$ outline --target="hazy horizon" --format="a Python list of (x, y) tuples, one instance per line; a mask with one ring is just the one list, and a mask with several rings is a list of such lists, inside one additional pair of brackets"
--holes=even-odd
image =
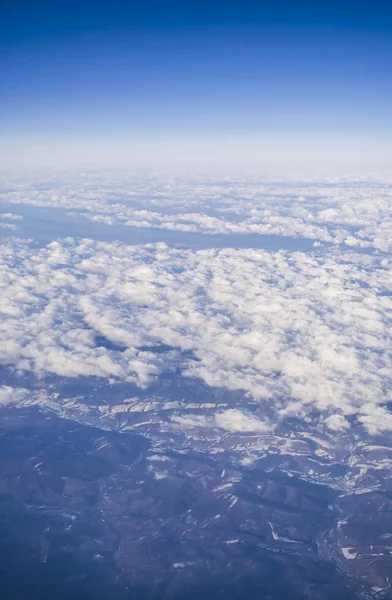
[(392, 78), (387, 76), (392, 60), (392, 8), (384, 2), (304, 2), (297, 6), (285, 0), (276, 3), (220, 2), (205, 4), (154, 1), (144, 6), (118, 0), (110, 3), (86, 1), (79, 6), (42, 0), (33, 4), (4, 2), (0, 35), (2, 90), (0, 101), (0, 159), (5, 166), (66, 165), (127, 166), (137, 165), (199, 168), (236, 167), (287, 169), (293, 167), (365, 169), (388, 165), (392, 157)]

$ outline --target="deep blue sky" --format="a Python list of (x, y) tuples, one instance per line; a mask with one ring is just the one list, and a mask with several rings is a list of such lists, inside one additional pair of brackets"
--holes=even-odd
[(392, 2), (366, 1), (281, 1), (267, 2), (227, 1), (177, 2), (67, 1), (2, 0), (0, 34), (2, 90), (0, 100), (0, 127), (7, 136), (46, 134), (57, 136), (75, 133), (87, 136), (98, 133), (125, 134), (216, 132), (248, 133), (267, 132), (372, 132), (382, 136), (391, 130), (392, 80)]

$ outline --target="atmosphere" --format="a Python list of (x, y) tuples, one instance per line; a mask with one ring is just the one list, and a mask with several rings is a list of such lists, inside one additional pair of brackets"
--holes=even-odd
[(392, 1), (195, 0), (2, 0), (0, 18), (0, 599), (8, 600), (392, 600)]
[[(269, 151), (271, 134), (279, 136), (282, 155), (286, 158), (295, 153), (322, 160), (331, 134), (339, 138), (334, 150), (342, 160), (342, 142), (354, 162), (357, 157), (361, 164), (390, 150), (391, 132), (392, 79), (388, 74), (392, 60), (392, 4), (385, 2), (258, 2), (214, 2), (210, 3), (153, 1), (141, 5), (124, 1), (75, 3), (58, 1), (12, 2), (5, 0), (2, 8), (1, 51), (2, 92), (0, 102), (1, 149), (6, 164), (29, 162), (54, 162), (59, 155), (62, 161), (83, 163), (83, 156), (90, 155), (88, 162), (126, 163), (136, 155), (143, 163), (144, 149), (139, 154), (139, 146), (147, 143), (147, 153), (155, 156), (170, 137), (165, 160), (198, 162), (213, 141), (224, 163), (227, 140), (242, 138), (241, 150), (227, 156), (234, 160), (240, 155), (255, 158), (254, 147), (258, 144), (260, 159)], [(374, 150), (361, 152), (368, 139)], [(198, 138), (192, 152), (184, 148)]]

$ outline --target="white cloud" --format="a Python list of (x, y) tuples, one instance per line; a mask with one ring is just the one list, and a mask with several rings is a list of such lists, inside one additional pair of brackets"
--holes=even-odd
[(362, 407), (361, 413), (364, 413), (358, 419), (372, 435), (374, 435), (392, 431), (392, 414), (388, 409), (382, 406), (376, 406), (372, 403), (369, 403)]
[(241, 433), (248, 432), (266, 433), (271, 431), (271, 426), (267, 423), (250, 414), (246, 414), (237, 409), (230, 409), (217, 414), (215, 417), (216, 422), (219, 427), (228, 431)]
[(0, 228), (5, 229), (11, 230), (14, 231), (17, 229), (17, 226), (13, 224), (9, 223), (1, 223), (0, 221)]
[(184, 415), (174, 415), (171, 419), (172, 422), (183, 427), (199, 428), (200, 427), (204, 428), (213, 426), (213, 421), (209, 418), (203, 415), (186, 414)]
[(391, 180), (385, 177), (327, 177), (302, 181), (287, 175), (278, 181), (266, 177), (252, 178), (231, 177), (215, 178), (188, 176), (179, 177), (135, 175), (102, 175), (93, 173), (81, 176), (69, 174), (65, 182), (61, 177), (50, 179), (42, 189), (42, 181), (7, 177), (3, 199), (8, 205), (47, 207), (70, 210), (77, 220), (86, 218), (98, 224), (116, 225), (218, 235), (243, 234), (272, 235), (310, 239), (315, 241), (365, 249), (371, 248), (387, 252), (392, 249), (392, 221), (390, 211), (392, 195)]
[(245, 413), (238, 409), (230, 409), (218, 412), (211, 416), (191, 414), (180, 414), (174, 415), (171, 419), (172, 422), (182, 427), (201, 428), (207, 428), (216, 427), (234, 433), (266, 433), (271, 432), (272, 428), (270, 424), (261, 420), (249, 413)]
[(333, 414), (331, 415), (325, 419), (325, 422), (328, 428), (335, 431), (342, 431), (346, 430), (350, 428), (350, 424), (348, 420), (342, 415), (338, 414)]
[(15, 214), (13, 213), (8, 212), (6, 213), (0, 213), (0, 219), (19, 220), (23, 219), (22, 215)]
[(25, 389), (19, 388), (14, 388), (10, 386), (0, 386), (0, 406), (17, 405), (25, 399), (29, 392)]
[[(0, 362), (40, 374), (51, 373), (69, 377), (99, 376), (146, 386), (175, 360), (180, 364), (186, 376), (201, 378), (209, 385), (231, 390), (243, 390), (256, 399), (274, 401), (282, 417), (301, 412), (301, 417), (314, 407), (328, 415), (338, 410), (340, 415), (327, 416), (326, 426), (343, 430), (344, 416), (357, 415), (368, 430), (375, 431), (374, 419), (382, 418), (378, 407), (391, 399), (390, 321), (392, 312), (391, 272), (385, 259), (353, 253), (328, 252), (324, 255), (295, 252), (232, 249), (195, 251), (170, 248), (164, 244), (133, 246), (67, 238), (41, 247), (14, 239), (3, 243), (0, 252), (0, 334), (3, 342), (0, 351)], [(219, 414), (216, 423), (240, 427), (265, 427), (264, 422), (250, 423), (251, 416), (229, 412)], [(96, 334), (124, 347), (123, 351), (95, 345)], [(141, 350), (159, 343), (180, 349), (165, 353)], [(180, 353), (190, 349), (199, 360), (189, 360)], [(372, 406), (375, 412), (363, 412), (363, 406)]]

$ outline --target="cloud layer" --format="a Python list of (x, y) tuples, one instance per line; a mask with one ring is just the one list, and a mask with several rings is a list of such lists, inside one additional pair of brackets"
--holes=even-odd
[(286, 175), (285, 179), (228, 177), (219, 179), (191, 176), (174, 178), (158, 176), (91, 174), (76, 175), (68, 173), (65, 177), (33, 178), (4, 177), (0, 187), (1, 199), (8, 207), (13, 205), (57, 208), (70, 211), (78, 219), (83, 218), (105, 226), (116, 225), (146, 229), (150, 228), (180, 232), (222, 235), (243, 234), (276, 235), (314, 240), (316, 244), (325, 243), (339, 245), (345, 248), (377, 249), (386, 253), (392, 249), (392, 224), (391, 211), (392, 191), (391, 180), (385, 177), (326, 178), (303, 181)]
[[(68, 238), (40, 247), (28, 241), (8, 240), (1, 248), (0, 332), (3, 341), (0, 351), (0, 363), (40, 375), (51, 373), (66, 377), (97, 376), (119, 381), (132, 381), (143, 388), (165, 370), (179, 364), (185, 376), (200, 378), (209, 385), (231, 390), (242, 390), (256, 400), (273, 402), (279, 416), (303, 416), (314, 408), (323, 412), (331, 429), (343, 430), (349, 425), (347, 418), (357, 417), (368, 430), (374, 432), (392, 429), (388, 411), (382, 406), (391, 400), (392, 376), (390, 328), (392, 309), (390, 264), (386, 258), (347, 252), (312, 253), (231, 249), (196, 251), (170, 248), (164, 244), (137, 246)], [(244, 415), (239, 419), (228, 411), (221, 425), (229, 429), (234, 420), (237, 431), (254, 427), (251, 416)]]

